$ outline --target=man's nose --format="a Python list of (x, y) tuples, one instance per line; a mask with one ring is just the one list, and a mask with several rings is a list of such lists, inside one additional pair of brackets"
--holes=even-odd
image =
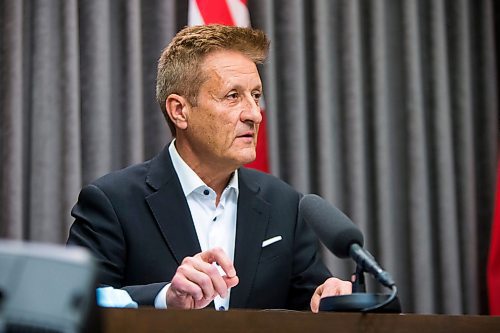
[(247, 102), (242, 113), (242, 120), (243, 122), (247, 121), (251, 121), (256, 124), (260, 124), (262, 120), (262, 112), (260, 107), (257, 103), (253, 97), (248, 99), (247, 98)]

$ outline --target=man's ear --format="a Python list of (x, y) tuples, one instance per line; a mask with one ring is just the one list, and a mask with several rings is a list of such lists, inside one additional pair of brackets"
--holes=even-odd
[(187, 128), (187, 112), (190, 106), (190, 105), (184, 97), (176, 94), (170, 94), (166, 100), (166, 110), (169, 117), (173, 123), (178, 129), (183, 130)]

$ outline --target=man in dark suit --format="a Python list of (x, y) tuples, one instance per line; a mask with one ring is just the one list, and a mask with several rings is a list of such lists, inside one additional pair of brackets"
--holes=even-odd
[(213, 302), (217, 309), (240, 308), (270, 308), (311, 309), (316, 312), (321, 297), (351, 292), (351, 283), (332, 278), (318, 257), (318, 241), (298, 214), (299, 193), (276, 177), (241, 167), (254, 160), (258, 128), (262, 119), (259, 104), (262, 86), (256, 65), (264, 60), (269, 46), (268, 38), (259, 30), (214, 25), (185, 28), (177, 34), (162, 54), (158, 65), (157, 98), (175, 139), (158, 155), (149, 161), (109, 174), (84, 187), (72, 212), (75, 219), (67, 243), (88, 247), (94, 254), (102, 267), (100, 280), (102, 284), (124, 289), (140, 304), (166, 308), (203, 308)]

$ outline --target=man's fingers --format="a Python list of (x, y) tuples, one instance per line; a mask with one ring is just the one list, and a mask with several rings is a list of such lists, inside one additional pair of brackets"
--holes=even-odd
[(324, 284), (318, 286), (315, 291), (311, 299), (310, 305), (312, 313), (317, 313), (319, 310), (319, 305)]
[[(190, 282), (196, 285), (201, 291), (203, 299), (212, 299), (215, 297), (216, 293), (215, 283), (212, 281), (212, 277), (205, 271), (200, 270), (199, 267), (187, 265), (181, 265), (178, 269), (179, 274), (180, 272), (180, 277), (184, 277), (185, 280)], [(219, 282), (219, 285), (225, 283)], [(196, 300), (200, 300), (200, 298), (195, 298)], [(172, 284), (174, 281), (172, 279)]]
[(204, 261), (208, 263), (217, 263), (221, 267), (228, 277), (232, 277), (236, 276), (236, 271), (233, 264), (231, 260), (224, 251), (223, 249), (219, 248), (214, 248), (203, 252), (197, 255)]
[(336, 296), (340, 295), (349, 294), (352, 292), (352, 285), (350, 282), (341, 280), (336, 278), (328, 278), (323, 285), (322, 294), (321, 292), (321, 297)]
[(227, 286), (227, 288), (231, 288), (235, 286), (239, 283), (239, 279), (238, 276), (231, 277), (223, 276), (223, 278)]
[(228, 296), (228, 289), (238, 284), (239, 280), (236, 274), (233, 263), (221, 248), (215, 248), (210, 250), (202, 252), (192, 257), (186, 257), (178, 268), (171, 282), (171, 286), (167, 292), (167, 303), (179, 308), (183, 308), (204, 307), (218, 295), (224, 298)]
[(327, 279), (323, 285), (324, 286), (322, 292), (322, 297), (341, 295), (348, 294), (352, 293), (352, 283), (348, 281), (341, 280), (337, 278), (331, 278)]
[(202, 261), (200, 257), (193, 257), (195, 258), (189, 257), (183, 261), (183, 264), (178, 268), (185, 267), (187, 271), (183, 274), (190, 280), (198, 284), (202, 289), (206, 299), (211, 298), (213, 299), (217, 294), (222, 297), (226, 297), (228, 288), (215, 265)]
[(317, 313), (319, 310), (319, 306), (321, 298), (331, 296), (335, 296), (348, 294), (352, 293), (352, 286), (351, 282), (342, 280), (335, 278), (329, 278), (321, 285), (316, 289), (311, 299), (310, 305), (311, 307), (311, 311)]
[(199, 285), (187, 279), (183, 276), (175, 275), (171, 282), (171, 287), (168, 289), (178, 297), (190, 297), (197, 301), (201, 300), (204, 296), (203, 292)]

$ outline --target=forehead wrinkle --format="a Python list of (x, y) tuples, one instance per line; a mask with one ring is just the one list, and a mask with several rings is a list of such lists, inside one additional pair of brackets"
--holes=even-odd
[(219, 59), (210, 57), (205, 60), (205, 65), (206, 67), (204, 71), (207, 76), (207, 78), (202, 85), (206, 85), (208, 91), (211, 96), (223, 90), (235, 88), (238, 89), (246, 89), (247, 85), (242, 84), (238, 82), (234, 82), (233, 78), (239, 78), (242, 76), (250, 76), (246, 81), (247, 84), (252, 84), (254, 74), (256, 74), (256, 85), (250, 89), (262, 91), (262, 83), (260, 79), (260, 74), (258, 73), (256, 65), (252, 62), (253, 66), (242, 66), (239, 64), (227, 64), (218, 62)]
[[(241, 73), (241, 71), (237, 71), (236, 75), (227, 75), (223, 77), (217, 73), (218, 80), (221, 86), (227, 88), (243, 90), (250, 86), (250, 90), (262, 90), (262, 84), (260, 78), (258, 74), (253, 78), (254, 72), (252, 71), (248, 73)], [(243, 78), (242, 78), (241, 74), (243, 74)]]

